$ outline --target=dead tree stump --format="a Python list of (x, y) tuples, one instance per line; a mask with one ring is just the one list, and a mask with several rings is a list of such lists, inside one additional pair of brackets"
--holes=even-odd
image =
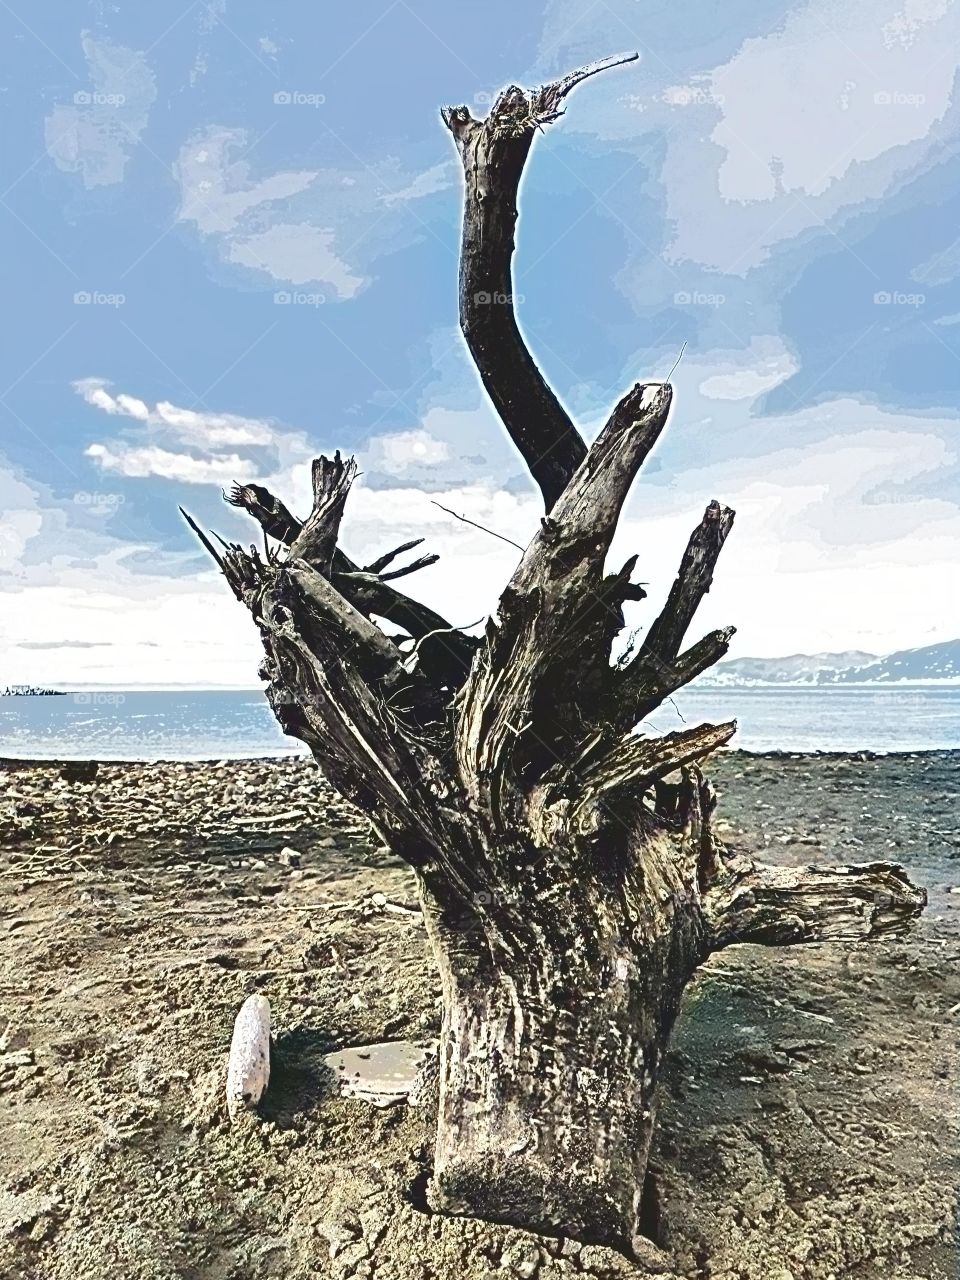
[[(531, 92), (510, 86), (480, 121), (461, 105), (442, 113), (463, 162), (465, 193), (460, 283), (461, 328), (486, 390), (543, 495), (546, 513), (480, 640), (399, 591), (393, 582), (436, 557), (389, 569), (406, 545), (360, 568), (338, 544), (339, 524), (357, 466), (338, 454), (313, 464), (314, 509), (302, 522), (258, 485), (236, 486), (229, 499), (260, 521), (268, 548), (264, 555), (227, 544), (222, 552), (190, 521), (261, 631), (269, 699), (284, 730), (305, 742), (332, 783), (367, 814), (385, 842), (414, 869), (444, 990), (439, 1117), (430, 1203), (437, 1211), (482, 1217), (632, 1251), (638, 1231), (658, 1075), (684, 986), (697, 966), (719, 948), (745, 941), (772, 945), (894, 936), (921, 911), (926, 897), (895, 863), (793, 870), (756, 865), (725, 850), (713, 831), (714, 796), (699, 763), (733, 737), (735, 724), (703, 725), (657, 738), (635, 728), (657, 705), (724, 655), (733, 629), (713, 632), (684, 650), (683, 642), (732, 525), (733, 511), (712, 502), (692, 535), (668, 598), (633, 657), (611, 658), (625, 603), (646, 595), (631, 579), (637, 557), (608, 573), (605, 560), (628, 489), (666, 424), (673, 392), (669, 384), (638, 384), (624, 395), (590, 449), (529, 355), (515, 318), (511, 272), (519, 182), (535, 133), (561, 115), (564, 98), (579, 82), (630, 57), (600, 62)], [(373, 618), (388, 620), (410, 643), (388, 636)]]

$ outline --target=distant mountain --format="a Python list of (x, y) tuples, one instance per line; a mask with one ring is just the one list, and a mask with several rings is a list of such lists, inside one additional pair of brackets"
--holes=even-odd
[(739, 658), (720, 663), (697, 682), (702, 686), (718, 686), (752, 684), (814, 684), (831, 682), (842, 672), (879, 661), (876, 655), (858, 651), (809, 655), (798, 654), (780, 658)]
[(960, 639), (934, 645), (899, 651), (883, 657), (857, 651), (808, 655), (793, 655), (781, 658), (739, 658), (720, 663), (696, 682), (699, 687), (716, 687), (762, 685), (813, 685), (822, 686), (865, 683), (886, 685), (905, 682), (960, 682)]
[(885, 684), (906, 681), (950, 680), (960, 682), (960, 639), (920, 648), (899, 651), (885, 657), (878, 658), (868, 663), (852, 667), (840, 673), (837, 683), (881, 682)]

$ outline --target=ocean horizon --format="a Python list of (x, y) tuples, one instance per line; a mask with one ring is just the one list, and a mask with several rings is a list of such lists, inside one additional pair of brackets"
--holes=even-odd
[[(303, 744), (282, 734), (261, 688), (106, 689), (90, 687), (55, 695), (10, 695), (0, 697), (0, 757), (19, 759), (88, 759), (123, 761), (246, 759), (307, 754)], [(702, 722), (739, 721), (732, 748), (755, 752), (902, 752), (960, 749), (960, 684), (904, 684), (896, 686), (732, 686), (682, 689), (643, 723), (652, 734), (676, 731)]]

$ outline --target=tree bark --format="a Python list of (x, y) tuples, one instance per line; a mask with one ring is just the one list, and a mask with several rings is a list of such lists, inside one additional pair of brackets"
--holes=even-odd
[[(630, 861), (618, 883), (568, 878), (565, 860), (551, 867), (542, 863), (531, 873), (540, 889), (532, 896), (528, 877), (499, 891), (505, 910), (497, 913), (501, 947), (490, 946), (490, 926), (451, 941), (440, 930), (431, 931), (443, 978), (444, 994), (438, 1133), (430, 1204), (439, 1211), (527, 1225), (543, 1232), (603, 1243), (631, 1252), (640, 1230), (641, 1197), (654, 1122), (656, 1081), (685, 980), (702, 955), (703, 929), (695, 911), (658, 910), (653, 902), (673, 903), (684, 893), (668, 841), (658, 836), (632, 845)], [(486, 922), (497, 904), (487, 892), (479, 905)]]
[[(460, 295), (461, 326), (484, 385), (543, 495), (546, 513), (480, 639), (466, 635), (394, 586), (394, 579), (432, 564), (432, 555), (390, 569), (419, 539), (358, 565), (339, 544), (340, 522), (357, 469), (352, 459), (317, 459), (312, 512), (302, 521), (259, 485), (235, 486), (227, 500), (247, 510), (263, 528), (265, 551), (212, 541), (187, 517), (260, 630), (269, 700), (284, 730), (305, 742), (332, 783), (366, 813), (383, 840), (414, 869), (443, 986), (439, 1117), (430, 1204), (440, 1212), (472, 1215), (635, 1251), (660, 1067), (685, 984), (711, 952), (744, 941), (773, 945), (895, 936), (910, 926), (926, 899), (895, 863), (799, 870), (758, 866), (723, 848), (712, 827), (716, 798), (699, 764), (732, 739), (736, 724), (702, 725), (656, 738), (636, 729), (650, 710), (725, 654), (733, 630), (725, 628), (681, 649), (732, 525), (733, 511), (712, 502), (691, 538), (669, 596), (634, 657), (613, 660), (626, 603), (645, 598), (631, 578), (638, 557), (609, 573), (605, 562), (629, 486), (665, 428), (673, 399), (670, 385), (638, 383), (621, 399), (590, 450), (536, 367), (516, 324), (510, 276), (519, 181), (535, 132), (559, 116), (565, 96), (588, 75), (631, 59), (610, 59), (531, 92), (509, 87), (480, 122), (463, 106), (443, 112), (464, 163), (465, 197)], [(389, 636), (375, 617), (402, 629)]]

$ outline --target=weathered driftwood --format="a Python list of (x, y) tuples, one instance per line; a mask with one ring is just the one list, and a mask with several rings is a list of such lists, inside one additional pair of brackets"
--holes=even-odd
[[(269, 699), (284, 729), (306, 743), (331, 781), (368, 814), (384, 841), (413, 867), (444, 987), (439, 1116), (430, 1202), (437, 1211), (474, 1215), (631, 1249), (638, 1233), (657, 1079), (684, 985), (711, 952), (741, 941), (777, 944), (890, 937), (906, 929), (926, 900), (895, 864), (791, 870), (760, 866), (724, 850), (713, 829), (714, 794), (699, 768), (703, 759), (732, 738), (736, 724), (703, 725), (658, 737), (636, 727), (656, 705), (726, 653), (732, 628), (682, 647), (733, 521), (733, 512), (712, 502), (693, 533), (667, 600), (632, 658), (611, 658), (626, 606), (646, 593), (630, 579), (638, 557), (608, 573), (605, 560), (628, 489), (667, 422), (672, 396), (669, 384), (638, 384), (623, 397), (589, 451), (524, 345), (514, 314), (511, 270), (519, 179), (535, 133), (560, 114), (564, 98), (584, 77), (628, 59), (612, 59), (536, 90), (506, 89), (482, 121), (460, 106), (443, 112), (465, 167), (460, 322), (484, 385), (543, 494), (546, 514), (479, 641), (399, 591), (384, 571), (409, 544), (361, 568), (338, 546), (339, 524), (356, 466), (338, 455), (315, 463), (313, 511), (301, 522), (264, 489), (238, 486), (228, 500), (248, 510), (279, 548), (218, 550), (197, 530), (260, 629)], [(412, 644), (387, 636), (374, 616), (399, 627)]]
[(270, 1006), (267, 997), (255, 993), (246, 999), (240, 1010), (235, 1021), (228, 1063), (226, 1087), (227, 1108), (231, 1119), (236, 1119), (243, 1111), (255, 1110), (268, 1086), (270, 1073)]

